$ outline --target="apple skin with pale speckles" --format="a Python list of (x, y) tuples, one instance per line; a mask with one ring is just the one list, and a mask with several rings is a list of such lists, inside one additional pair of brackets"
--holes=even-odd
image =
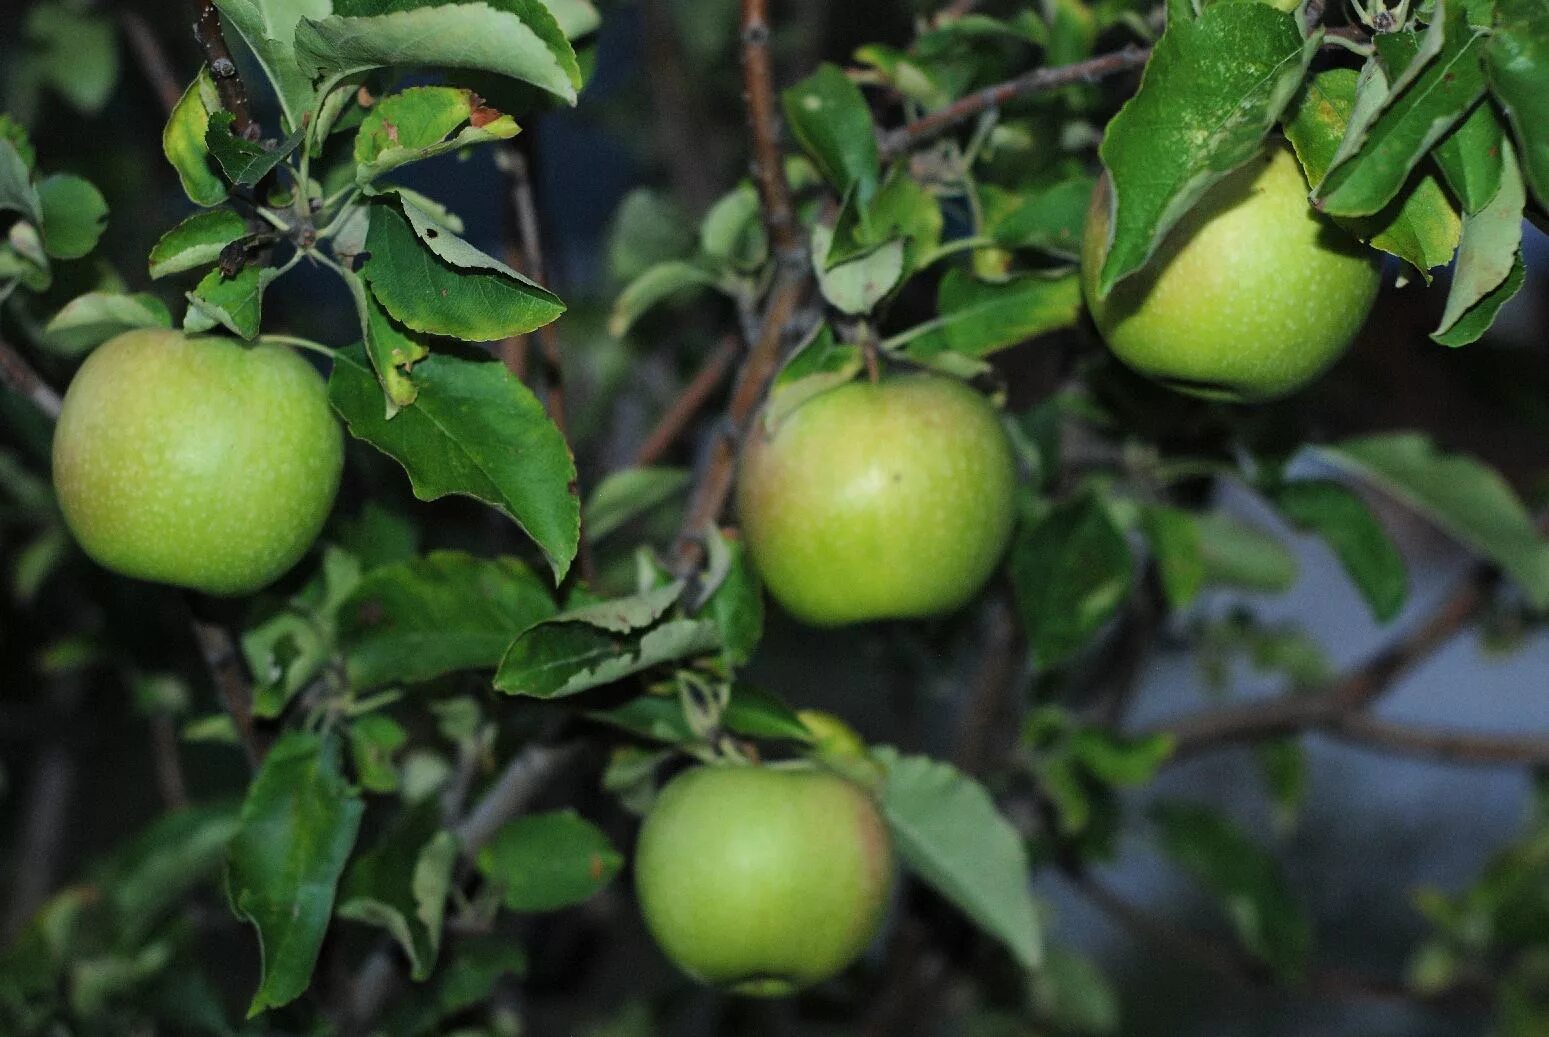
[(1380, 258), (1309, 206), (1307, 183), (1288, 147), (1276, 143), (1218, 183), (1171, 229), (1147, 265), (1116, 284), (1106, 299), (1097, 298), (1097, 280), (1109, 246), (1110, 188), (1105, 174), (1094, 193), (1083, 240), (1082, 287), (1097, 327), (1114, 354), (1128, 366), (1179, 391), (1211, 399), (1250, 402), (1286, 396), (1316, 379), (1346, 351), (1371, 311), (1380, 283)]
[(158, 330), (134, 330), (104, 343), (84, 362), (65, 395), (53, 445), (53, 479), (64, 518), (87, 555), (119, 574), (224, 596), (248, 594), (272, 582), (296, 563), (317, 538), (337, 492), (342, 464), (342, 433), (330, 410), (324, 383), (315, 370), (289, 348)]
[(873, 938), (885, 914), (894, 873), (893, 852), (887, 829), (871, 796), (858, 785), (810, 764), (772, 766), (726, 765), (696, 767), (678, 776), (661, 791), (642, 828), (634, 859), (637, 894), (646, 924), (667, 956), (694, 979), (752, 996), (784, 996), (833, 976), (853, 962)]
[(806, 401), (770, 431), (759, 425), (749, 438), (738, 473), (737, 501), (742, 530), (756, 568), (771, 595), (793, 616), (812, 625), (835, 626), (872, 620), (921, 618), (953, 611), (975, 595), (993, 572), (1006, 547), (1014, 519), (1015, 464), (1010, 443), (994, 409), (984, 398), (956, 379), (934, 374), (905, 374), (852, 382)]

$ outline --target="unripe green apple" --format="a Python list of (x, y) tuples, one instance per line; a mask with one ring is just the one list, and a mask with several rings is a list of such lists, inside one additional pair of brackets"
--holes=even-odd
[(685, 772), (662, 789), (641, 830), (634, 863), (637, 892), (646, 924), (668, 957), (695, 979), (752, 996), (783, 996), (832, 976), (856, 959), (877, 931), (888, 901), (893, 875), (892, 844), (875, 803), (863, 789), (826, 770), (804, 764), (788, 766), (705, 765)]
[(335, 497), (342, 464), (342, 437), (318, 374), (290, 349), (272, 345), (247, 346), (222, 337), (189, 338), (178, 332), (158, 329), (127, 332), (100, 346), (81, 367), (65, 395), (53, 445), (54, 483), (65, 520), (86, 552), (104, 566), (122, 574), (221, 595), (249, 594), (274, 580), (297, 562), (317, 537)]
[(959, 608), (983, 586), (1003, 553), (1013, 523), (1015, 466), (1009, 441), (994, 409), (978, 394), (954, 378), (931, 374), (911, 374), (846, 384), (807, 401), (778, 424), (772, 435), (759, 426), (746, 446), (738, 477), (738, 506), (742, 527), (754, 563), (770, 593), (793, 615), (809, 623), (829, 626), (881, 618), (920, 618)]
[(1115, 285), (1107, 299), (1099, 299), (1096, 284), (1109, 247), (1110, 189), (1105, 175), (1094, 193), (1083, 240), (1082, 286), (1096, 325), (1114, 353), (1130, 367), (1180, 391), (1212, 399), (1251, 401), (1284, 396), (1311, 382), (1344, 352), (1368, 317), (1380, 283), (1378, 254), (1355, 241), (1308, 204), (1306, 182), (1289, 148), (1276, 143), (1213, 187), (1170, 231), (1147, 265)]

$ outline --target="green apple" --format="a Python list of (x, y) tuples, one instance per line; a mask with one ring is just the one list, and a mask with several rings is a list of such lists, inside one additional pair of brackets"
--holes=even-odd
[(637, 893), (646, 924), (668, 957), (695, 979), (748, 995), (783, 996), (833, 976), (856, 959), (878, 930), (888, 901), (894, 871), (891, 841), (872, 797), (858, 786), (811, 764), (771, 766), (729, 765), (696, 767), (677, 777), (661, 791), (641, 830), (634, 863)]
[(271, 345), (246, 346), (228, 338), (189, 338), (174, 330), (129, 331), (100, 346), (78, 371), (65, 396), (53, 446), (54, 483), (65, 520), (86, 552), (101, 564), (122, 574), (221, 595), (249, 594), (277, 578), (298, 561), (317, 537), (334, 500), (342, 466), (342, 437), (317, 372), (288, 348)]
[(983, 586), (1003, 553), (1013, 522), (1015, 465), (1010, 443), (995, 411), (984, 398), (954, 378), (931, 374), (911, 374), (846, 384), (807, 401), (778, 424), (772, 434), (760, 426), (751, 435), (740, 466), (737, 494), (741, 524), (753, 561), (770, 593), (794, 616), (812, 624), (830, 626), (881, 618), (920, 618), (959, 608)]
[(1111, 195), (1106, 175), (1095, 190), (1083, 238), (1082, 286), (1097, 327), (1116, 356), (1130, 367), (1180, 391), (1208, 398), (1245, 402), (1285, 396), (1314, 380), (1345, 351), (1367, 318), (1379, 288), (1380, 262), (1377, 253), (1355, 241), (1309, 205), (1307, 183), (1288, 147), (1274, 143), (1216, 185), (1174, 226), (1148, 264), (1116, 285), (1105, 300), (1097, 296), (1098, 277), (1109, 247)]

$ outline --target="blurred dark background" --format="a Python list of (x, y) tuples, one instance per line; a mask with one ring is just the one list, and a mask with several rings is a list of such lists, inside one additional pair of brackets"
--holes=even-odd
[[(606, 310), (621, 281), (610, 261), (609, 240), (619, 203), (640, 187), (692, 218), (744, 173), (733, 0), (650, 0), (643, 4), (604, 3), (596, 72), (577, 109), (545, 115), (523, 130), (537, 161), (537, 186), (553, 286), (572, 306), (561, 325), (583, 483), (625, 459), (713, 339), (714, 323), (683, 309), (620, 342), (605, 333)], [(1312, 737), (1306, 808), (1296, 825), (1280, 825), (1262, 792), (1251, 750), (1224, 750), (1171, 770), (1147, 795), (1181, 795), (1223, 806), (1279, 847), (1297, 891), (1312, 907), (1324, 957), (1398, 978), (1423, 922), (1410, 903), (1416, 886), (1459, 890), (1518, 828), (1528, 805), (1529, 781), (1520, 770), (1445, 766), (1386, 758)], [(96, 578), (85, 615), (78, 596), (51, 594), (0, 603), (0, 889), (7, 889), (21, 821), (40, 781), (66, 784), (54, 874), (66, 878), (158, 810), (150, 737), (130, 689), (115, 680), (81, 679), (43, 696), (39, 675), (102, 636), (114, 639), (149, 671), (200, 672), (174, 597), (156, 589)], [(1530, 500), (1545, 499), (1549, 432), (1549, 243), (1528, 230), (1528, 283), (1484, 342), (1455, 352), (1428, 341), (1446, 293), (1388, 286), (1358, 346), (1340, 368), (1296, 402), (1328, 439), (1364, 430), (1418, 428), (1500, 466)], [(1414, 1010), (1379, 998), (1350, 1000), (1239, 989), (1134, 939), (1051, 878), (1041, 881), (1059, 939), (1096, 955), (1121, 982), (1127, 1035), (1466, 1035), (1489, 1030), (1482, 1013)], [(631, 1033), (631, 1005), (669, 990), (663, 1033), (851, 1033), (810, 1007), (740, 1006), (681, 984), (650, 946), (621, 893), (611, 893), (563, 922), (535, 928), (529, 993), (532, 1033)], [(932, 681), (920, 681), (923, 660), (965, 640), (962, 623), (816, 633), (775, 618), (755, 678), (801, 706), (827, 707), (848, 717), (869, 739), (944, 753), (961, 717), (959, 688), (981, 661), (960, 651)], [(190, 209), (160, 151), (161, 103), (128, 49), (117, 48), (122, 66), (105, 109), (85, 117), (47, 88), (25, 99), (38, 154), (49, 169), (82, 173), (107, 195), (113, 215), (101, 252), (134, 291), (151, 290), (143, 258), (160, 233)], [(1210, 593), (1197, 610), (1219, 616), (1247, 603), (1268, 622), (1299, 626), (1321, 644), (1335, 668), (1362, 660), (1446, 593), (1470, 559), (1433, 530), (1394, 508), (1383, 515), (1411, 564), (1415, 592), (1395, 627), (1381, 630), (1321, 544), (1280, 528), (1297, 552), (1301, 576), (1293, 593), (1277, 598)], [(1538, 632), (1508, 648), (1471, 633), (1426, 663), (1382, 703), (1384, 716), (1491, 730), (1549, 729), (1549, 639)], [(893, 0), (777, 2), (779, 77), (788, 83), (823, 58), (844, 61), (860, 42), (906, 43), (916, 10)], [(393, 468), (356, 450), (347, 484), (420, 519), (432, 543), (494, 551), (514, 546), (476, 507), (416, 504)], [(441, 161), (409, 178), (463, 215), (474, 243), (498, 253), (508, 235), (504, 180), (487, 153), (466, 161)], [(1208, 929), (1220, 926), (1203, 898), (1138, 835), (1103, 873), (1113, 887), (1165, 916)], [(293, 275), (266, 300), (265, 327), (344, 345), (354, 317), (331, 280)], [(1208, 694), (1181, 637), (1163, 638), (1136, 701), (1137, 726), (1205, 704)], [(180, 2), (139, 0), (111, 5), (138, 12), (159, 36), (181, 82), (200, 60)], [(39, 457), (47, 432), (13, 399), (0, 400), (0, 451)], [(240, 762), (222, 746), (183, 748), (191, 785), (233, 788)], [(0, 82), (17, 98), (17, 49), (28, 0), (0, 2)], [(1010, 377), (1036, 378), (1044, 343), (1032, 342), (1002, 362)], [(1244, 667), (1233, 675), (1238, 694), (1273, 694), (1278, 684)], [(1278, 522), (1248, 496), (1225, 491), (1228, 504), (1263, 524)], [(240, 986), (253, 969), (247, 944), (230, 947), (233, 982)], [(71, 365), (61, 359), (44, 372), (62, 386)], [(208, 712), (211, 692), (197, 683), (191, 692)]]

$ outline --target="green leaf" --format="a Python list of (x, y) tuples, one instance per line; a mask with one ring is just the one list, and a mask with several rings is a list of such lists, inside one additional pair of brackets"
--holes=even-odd
[(41, 202), (36, 189), (32, 182), (31, 165), (31, 146), (23, 136), (19, 143), (8, 136), (0, 136), (0, 212), (9, 210), (20, 213), (24, 219), (36, 225), (42, 221)]
[(1102, 501), (1090, 493), (1059, 504), (1030, 528), (1020, 531), (1012, 550), (1011, 572), (1021, 617), (1041, 666), (1054, 667), (1075, 654), (1120, 608), (1131, 586), (1133, 563), (1129, 545)]
[(903, 276), (907, 245), (903, 238), (895, 238), (872, 249), (859, 257), (828, 268), (825, 263), (833, 238), (833, 230), (820, 224), (812, 228), (812, 262), (822, 295), (837, 309), (849, 315), (866, 315), (899, 284)]
[(1283, 979), (1294, 980), (1304, 972), (1313, 942), (1312, 924), (1290, 889), (1277, 862), (1236, 825), (1208, 808), (1184, 803), (1158, 803), (1153, 809), (1153, 818), (1159, 826), (1163, 848), (1172, 859), (1221, 900), (1243, 946), (1264, 961)]
[(164, 154), (177, 173), (188, 198), (200, 206), (209, 207), (219, 204), (227, 198), (227, 186), (213, 166), (206, 139), (211, 112), (220, 109), (218, 92), (207, 68), (202, 67), (198, 75), (181, 96), (164, 129), (162, 141)]
[(248, 1011), (249, 1018), (294, 1000), (307, 990), (332, 911), (336, 886), (355, 841), (364, 805), (347, 784), (340, 769), (338, 740), (292, 731), (272, 745), (249, 789), (240, 814), (240, 828), (231, 841), (227, 888), (233, 911), (257, 930), (261, 955), (261, 979)]
[(1189, 606), (1203, 587), (1207, 576), (1201, 532), (1194, 513), (1163, 505), (1153, 505), (1145, 508), (1142, 518), (1165, 596), (1171, 608), (1181, 610)]
[(570, 810), (525, 816), (503, 826), (477, 856), (477, 868), (500, 893), (506, 907), (515, 911), (532, 912), (551, 911), (585, 902), (609, 883), (623, 865), (623, 858), (598, 828)]
[(364, 187), (392, 169), (466, 147), (515, 136), (519, 130), (513, 118), (483, 105), (471, 90), (443, 86), (414, 87), (381, 99), (365, 117), (355, 137), (354, 151), (356, 183)]
[[(1414, 173), (1402, 193), (1381, 211), (1368, 217), (1335, 217), (1335, 222), (1355, 237), (1412, 265), (1429, 284), (1431, 269), (1449, 262), (1457, 246), (1461, 224), (1454, 204), (1433, 173), (1423, 167)], [(1324, 178), (1352, 119), (1356, 99), (1357, 73), (1348, 69), (1332, 69), (1320, 73), (1308, 81), (1285, 130), (1309, 183), (1317, 184)]]
[[(720, 724), (727, 730), (748, 738), (777, 739), (807, 743), (812, 742), (812, 733), (786, 703), (771, 694), (742, 683), (733, 684)], [(686, 743), (698, 739), (685, 719), (682, 707), (677, 697), (647, 694), (639, 696), (624, 705), (611, 710), (590, 712), (586, 716), (645, 738), (668, 743)]]
[(286, 130), (292, 130), (301, 127), (304, 113), (315, 105), (313, 78), (299, 66), (294, 48), (296, 30), (302, 18), (320, 19), (329, 16), (332, 8), (331, 0), (214, 0), (227, 24), (235, 29), (254, 56), (273, 85), (280, 104)]
[(236, 186), (254, 186), (283, 161), (300, 144), (305, 132), (305, 127), (299, 127), (272, 149), (265, 147), (262, 143), (237, 136), (232, 129), (235, 119), (231, 111), (219, 110), (211, 113), (206, 131), (206, 145), (229, 181)]
[(93, 115), (101, 111), (111, 97), (119, 79), (119, 56), (113, 21), (102, 12), (75, 8), (65, 3), (37, 4), (28, 14), (25, 29), (25, 61), (40, 74), (43, 81), (80, 112)]
[(182, 222), (162, 236), (149, 254), (149, 274), (154, 279), (214, 264), (227, 246), (247, 235), (247, 222), (233, 210), (224, 208), (195, 214)]
[(1461, 346), (1474, 342), (1488, 331), (1501, 307), (1518, 293), (1526, 281), (1526, 268), (1520, 253), (1507, 276), (1497, 287), (1486, 294), (1470, 309), (1465, 312), (1447, 332), (1433, 332), (1430, 337), (1438, 343), (1449, 346)]
[(123, 939), (131, 946), (149, 934), (189, 890), (211, 878), (225, 862), (227, 845), (239, 827), (234, 803), (186, 808), (165, 814), (94, 868), (96, 888), (108, 900)]
[(375, 712), (360, 716), (349, 725), (348, 734), (352, 760), (360, 786), (367, 791), (384, 794), (398, 791), (399, 777), (392, 757), (408, 742), (408, 733), (400, 724), (385, 713)]
[(662, 467), (631, 467), (611, 473), (601, 481), (583, 506), (582, 521), (590, 543), (597, 543), (636, 518), (646, 514), (673, 497), (689, 485), (692, 475), (687, 469)]
[(938, 317), (926, 325), (932, 330), (907, 342), (905, 353), (920, 360), (948, 350), (979, 358), (1058, 329), (1075, 326), (1082, 311), (1080, 280), (1074, 272), (1061, 275), (1026, 274), (998, 282), (981, 281), (962, 268), (953, 268), (942, 279), (938, 288)]
[(614, 633), (583, 622), (570, 621), (565, 614), (533, 628), (518, 637), (503, 658), (495, 678), (495, 688), (507, 693), (542, 698), (565, 697), (608, 684), (659, 665), (712, 652), (721, 647), (721, 631), (715, 621), (704, 619), (670, 619), (642, 632)]
[(429, 344), (393, 320), (358, 275), (345, 271), (343, 277), (356, 305), (365, 350), (386, 398), (385, 416), (390, 419), (403, 407), (414, 403), (419, 389), (409, 376), (413, 366), (430, 354)]
[[(1505, 140), (1496, 141), (1502, 163), (1499, 187), (1490, 202), (1476, 212), (1465, 215), (1454, 275), (1441, 321), (1432, 337), (1449, 345), (1461, 344), (1456, 333), (1459, 322), (1482, 307), (1487, 308), (1486, 318), (1491, 318), (1515, 291), (1508, 283), (1514, 270), (1521, 265), (1522, 228), (1526, 191), (1513, 149)], [(1473, 322), (1467, 330), (1481, 335), (1489, 326), (1489, 319)], [(1499, 291), (1503, 285), (1508, 287), (1506, 294)]]
[(1225, 513), (1211, 513), (1197, 516), (1207, 581), (1278, 594), (1287, 590), (1295, 583), (1297, 575), (1296, 558), (1280, 540), (1258, 528)]
[(700, 249), (705, 255), (729, 264), (741, 270), (754, 270), (768, 258), (768, 237), (761, 217), (757, 193), (751, 184), (743, 183), (717, 200), (703, 218), (700, 228)]
[(1306, 798), (1308, 787), (1307, 755), (1302, 740), (1292, 737), (1265, 741), (1255, 747), (1259, 767), (1275, 810), (1276, 823), (1282, 828), (1289, 828), (1294, 822)]
[(946, 763), (923, 756), (903, 756), (890, 747), (880, 747), (874, 755), (887, 771), (881, 798), (883, 813), (900, 858), (917, 876), (958, 907), (981, 928), (1004, 943), (1024, 969), (1038, 969), (1044, 955), (1042, 925), (1030, 888), (1029, 863), (1021, 840), (982, 786)]
[(408, 473), (415, 495), (425, 501), (456, 493), (480, 499), (512, 517), (542, 549), (558, 582), (568, 569), (576, 551), (579, 532), (579, 503), (575, 488), (576, 472), (567, 443), (531, 392), (497, 360), (472, 360), (439, 351), (415, 366), (414, 381), (419, 391), (414, 403), (389, 420), (384, 415), (384, 398), (360, 347), (336, 353), (329, 397), (354, 434), (400, 462)]
[(1538, 535), (1527, 509), (1508, 483), (1493, 469), (1467, 456), (1440, 453), (1428, 437), (1417, 432), (1360, 437), (1317, 450), (1323, 457), (1385, 491), (1430, 520), (1465, 545), (1502, 567), (1520, 586), (1535, 608), (1549, 608), (1549, 545)]
[(106, 226), (108, 214), (108, 204), (95, 186), (83, 178), (68, 174), (57, 174), (43, 179), (37, 186), (41, 217), (41, 229), (44, 246), (50, 256), (61, 259), (76, 259), (86, 256), (95, 248)]
[(1476, 106), (1472, 113), (1434, 147), (1432, 154), (1448, 185), (1459, 200), (1465, 213), (1477, 213), (1495, 197), (1501, 185), (1504, 166), (1505, 130), (1492, 104), (1485, 100)]
[(986, 228), (998, 244), (1006, 248), (1034, 248), (1065, 259), (1078, 260), (1087, 210), (1093, 193), (1094, 179), (1082, 173), (1045, 189), (1019, 197), (1016, 206)]
[[(633, 280), (658, 263), (687, 257), (693, 250), (692, 221), (679, 204), (667, 195), (645, 188), (636, 188), (628, 193), (615, 209), (607, 247), (607, 264), (610, 275), (621, 284)], [(751, 185), (745, 188), (751, 193)]]
[(184, 328), (191, 333), (200, 333), (219, 325), (244, 339), (252, 340), (260, 331), (262, 298), (266, 288), (279, 274), (278, 268), (251, 265), (243, 267), (234, 277), (226, 277), (219, 267), (210, 270), (192, 292), (186, 293), (190, 308), (185, 316)]
[[(1346, 145), (1314, 192), (1315, 204), (1328, 214), (1358, 216), (1379, 212), (1389, 204), (1433, 145), (1445, 135), (1485, 93), (1485, 80), (1481, 59), (1486, 37), (1468, 23), (1461, 5), (1447, 7), (1442, 50), (1402, 93), (1395, 86), (1393, 98), (1359, 138), (1359, 148), (1348, 154)], [(1377, 36), (1379, 52), (1392, 69), (1400, 56), (1409, 63), (1422, 59), (1419, 39), (1415, 33), (1390, 33)]]
[(1503, 107), (1514, 130), (1526, 178), (1541, 205), (1549, 206), (1549, 139), (1542, 130), (1549, 122), (1549, 6), (1542, 0), (1497, 0), (1495, 29), (1486, 52), (1489, 81), (1494, 97)]
[(1119, 1032), (1121, 1015), (1119, 996), (1099, 967), (1089, 959), (1061, 948), (1050, 948), (1042, 967), (1032, 976), (1032, 995), (1041, 1015), (1055, 1025), (1061, 1033), (1108, 1034)]
[(723, 659), (729, 670), (748, 663), (762, 636), (765, 616), (762, 589), (742, 541), (725, 538), (717, 528), (709, 532), (710, 548), (710, 571), (724, 574), (703, 607), (703, 613), (713, 619), (719, 628)]
[(513, 558), (482, 559), (457, 551), (436, 551), (423, 558), (377, 568), (366, 575), (341, 611), (341, 634), (352, 684), (358, 688), (401, 683), (416, 683), (459, 670), (495, 668), (511, 641), (526, 628), (553, 616), (558, 609), (543, 582), (522, 562)]
[(171, 315), (164, 304), (154, 296), (143, 293), (130, 295), (102, 292), (92, 292), (75, 298), (58, 312), (46, 327), (50, 348), (70, 355), (83, 353), (121, 333), (140, 328), (172, 328)]
[(403, 813), (377, 844), (353, 861), (340, 887), (338, 916), (384, 928), (403, 950), (411, 966), (411, 978), (418, 983), (428, 978), (434, 970), (441, 940), (445, 904), (451, 885), (458, 852), (456, 836), (440, 827), (436, 803), (431, 799)]
[(680, 260), (670, 260), (650, 266), (629, 283), (616, 299), (608, 323), (608, 333), (618, 338), (625, 335), (641, 317), (657, 306), (691, 289), (719, 286), (719, 277), (695, 262)]
[(1146, 263), (1167, 232), (1212, 185), (1258, 153), (1262, 139), (1294, 95), (1318, 46), (1318, 36), (1304, 40), (1293, 17), (1261, 3), (1232, 3), (1207, 7), (1196, 20), (1171, 21), (1148, 62), (1139, 91), (1110, 123), (1101, 147), (1102, 160), (1112, 178), (1115, 208), (1112, 243), (1100, 275), (1099, 292), (1105, 297), (1114, 284)]
[(848, 383), (863, 369), (864, 359), (859, 346), (839, 342), (829, 324), (823, 323), (816, 328), (810, 338), (786, 362), (772, 383), (764, 412), (765, 425), (771, 430), (804, 403), (823, 393)]
[(1403, 558), (1363, 500), (1345, 486), (1329, 480), (1297, 480), (1278, 487), (1272, 495), (1277, 508), (1297, 527), (1316, 533), (1328, 544), (1378, 620), (1387, 623), (1401, 610), (1408, 594), (1408, 575)]
[(21, 182), (26, 184), (36, 163), (36, 153), (25, 128), (8, 113), (0, 112), (0, 141), (10, 146), (19, 160), (22, 168)]
[(335, 0), (333, 17), (300, 19), (295, 35), (295, 50), (303, 72), (314, 78), (322, 74), (334, 80), (368, 69), (402, 65), (470, 69), (495, 73), (529, 83), (573, 105), (583, 80), (575, 53), (559, 24), (540, 0), (486, 0), (467, 4), (442, 0)]
[(504, 264), (478, 251), (408, 202), (403, 211), (388, 203), (372, 204), (366, 244), (370, 257), (359, 272), (388, 313), (413, 331), (485, 342), (530, 332), (556, 319), (566, 307), (554, 296)]
[[(493, 995), (500, 980), (507, 976), (524, 976), (527, 969), (526, 956), (521, 944), (505, 934), (460, 938), (450, 950), (451, 959), (440, 972), (437, 982), (436, 997), (437, 1006), (444, 1016), (455, 1015), (486, 1001)], [(430, 1025), (416, 1033), (436, 1033), (435, 1019)]]
[(876, 191), (880, 176), (880, 161), (875, 129), (868, 106), (859, 89), (839, 67), (825, 62), (816, 72), (783, 92), (782, 101), (787, 121), (794, 137), (841, 197), (853, 193), (863, 213)]

